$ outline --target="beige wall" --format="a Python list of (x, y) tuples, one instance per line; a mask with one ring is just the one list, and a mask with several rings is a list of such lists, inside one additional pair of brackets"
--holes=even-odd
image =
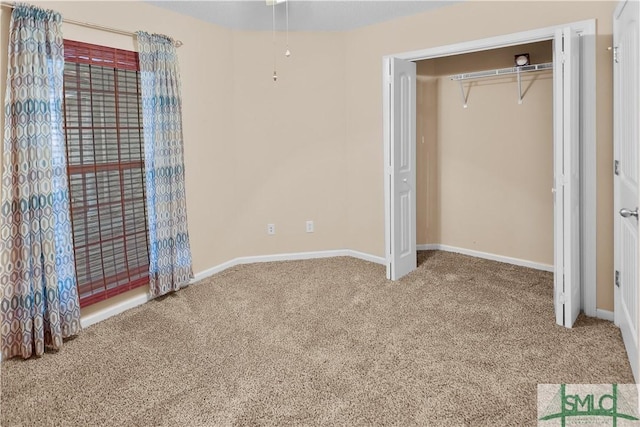
[(553, 199), (551, 190), (553, 183), (553, 163), (552, 70), (522, 74), (523, 105), (517, 105), (518, 88), (516, 75), (469, 80), (463, 82), (469, 108), (464, 109), (459, 83), (451, 80), (449, 75), (467, 72), (512, 67), (514, 54), (528, 52), (533, 63), (552, 62), (552, 42), (531, 44), (418, 62), (417, 135), (417, 244), (435, 243), (513, 257), (553, 266)]
[[(288, 61), (280, 55), (279, 82), (273, 85), (270, 34), (230, 31), (141, 2), (47, 2), (44, 6), (58, 10), (68, 18), (131, 30), (140, 29), (168, 34), (186, 43), (178, 50), (183, 81), (185, 154), (189, 224), (196, 273), (238, 256), (347, 248), (382, 256), (384, 251), (382, 112), (381, 60), (383, 55), (443, 45), (585, 19), (598, 18), (598, 237), (598, 308), (612, 310), (611, 77), (610, 55), (605, 48), (611, 44), (611, 16), (615, 3), (595, 2), (466, 2), (430, 12), (344, 33), (294, 33), (291, 37), (293, 55)], [(64, 24), (66, 37), (133, 50), (132, 38)], [(7, 8), (1, 8), (0, 56), (6, 59)], [(304, 233), (304, 220), (316, 220), (316, 233)], [(4, 99), (6, 65), (0, 71), (0, 94)], [(266, 236), (266, 223), (276, 223), (277, 235)]]
[(611, 57), (606, 48), (612, 44), (612, 15), (616, 2), (490, 2), (478, 1), (457, 4), (433, 11), (352, 31), (347, 36), (347, 151), (349, 167), (347, 171), (348, 229), (349, 233), (348, 246), (354, 249), (379, 255), (384, 254), (384, 213), (382, 105), (382, 56), (391, 54), (422, 49), (506, 34), (593, 18), (597, 19), (597, 47), (596, 51), (597, 69), (597, 208), (597, 308), (613, 310), (612, 257), (613, 246), (612, 227), (612, 80)]
[[(271, 35), (263, 32), (233, 32), (233, 100), (228, 102), (233, 114), (236, 157), (233, 177), (239, 196), (235, 206), (230, 207), (236, 218), (238, 228), (234, 237), (240, 246), (242, 255), (257, 255), (345, 248), (346, 216), (344, 183), (345, 167), (345, 109), (344, 92), (345, 36), (341, 33), (296, 33), (290, 37), (291, 57), (285, 58), (282, 37), (278, 46), (278, 82), (273, 82), (273, 52)], [(314, 220), (315, 233), (305, 233), (306, 220)], [(276, 224), (276, 234), (272, 236), (266, 234), (267, 223)]]

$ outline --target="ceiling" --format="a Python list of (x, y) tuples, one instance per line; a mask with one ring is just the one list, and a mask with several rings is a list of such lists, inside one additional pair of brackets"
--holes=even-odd
[[(289, 30), (294, 31), (345, 31), (422, 12), (457, 3), (452, 0), (438, 1), (434, 0), (392, 1), (378, 0), (374, 1), (314, 0), (289, 0)], [(264, 31), (272, 29), (272, 7), (266, 5), (265, 0), (188, 1), (173, 1), (147, 0), (154, 5), (232, 29)], [(276, 29), (285, 30), (286, 3), (275, 5), (276, 19)]]

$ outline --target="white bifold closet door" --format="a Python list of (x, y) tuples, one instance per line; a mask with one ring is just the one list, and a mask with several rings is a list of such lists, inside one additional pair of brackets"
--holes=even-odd
[(389, 131), (390, 143), (390, 162), (386, 176), (391, 198), (390, 227), (388, 231), (391, 245), (391, 253), (387, 255), (387, 279), (396, 280), (409, 273), (417, 268), (416, 233), (416, 147), (415, 143), (416, 133), (416, 66), (414, 62), (391, 58), (389, 62), (388, 76), (390, 87), (390, 127)]
[(581, 309), (580, 249), (580, 110), (579, 106), (580, 96), (579, 80), (580, 76), (580, 41), (577, 32), (569, 27), (557, 31), (554, 41), (554, 211), (555, 266), (554, 271), (554, 304), (557, 324), (567, 327), (572, 327)]

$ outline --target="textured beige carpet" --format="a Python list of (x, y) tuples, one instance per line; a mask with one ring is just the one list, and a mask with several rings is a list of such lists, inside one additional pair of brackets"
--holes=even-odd
[(2, 364), (2, 425), (119, 426), (171, 425), (180, 426), (239, 425), (523, 425), (536, 424), (536, 383), (627, 383), (633, 381), (618, 329), (608, 322), (581, 318), (574, 329), (568, 330), (553, 324), (552, 274), (438, 251), (420, 253), (420, 269), (397, 283), (386, 281), (383, 267), (355, 259), (343, 258), (248, 265), (233, 268), (169, 297), (146, 304), (86, 329), (78, 338), (68, 342), (59, 353), (25, 361), (15, 359)]

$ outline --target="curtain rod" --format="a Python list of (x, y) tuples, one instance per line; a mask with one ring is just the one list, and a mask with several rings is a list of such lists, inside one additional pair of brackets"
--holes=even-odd
[[(63, 22), (71, 24), (104, 31), (123, 35), (130, 36), (136, 36), (136, 34), (132, 32), (109, 27), (87, 22), (85, 22), (63, 18)], [(5, 6), (13, 9), (15, 7), (15, 3), (11, 2), (1, 2), (0, 6)], [(177, 48), (183, 46), (183, 42), (179, 40), (174, 40), (174, 44)]]

